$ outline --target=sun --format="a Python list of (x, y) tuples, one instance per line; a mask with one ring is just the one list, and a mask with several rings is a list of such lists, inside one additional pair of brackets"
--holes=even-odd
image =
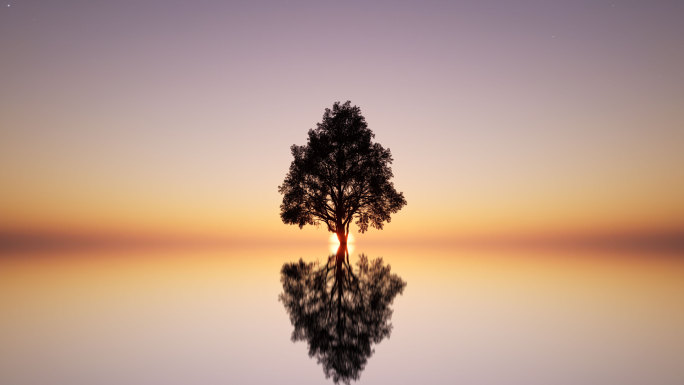
[[(331, 254), (335, 254), (337, 251), (340, 245), (340, 243), (335, 233), (331, 233), (329, 239), (329, 249)], [(350, 255), (353, 252), (354, 248), (354, 238), (353, 236), (350, 232), (347, 239), (347, 248)]]

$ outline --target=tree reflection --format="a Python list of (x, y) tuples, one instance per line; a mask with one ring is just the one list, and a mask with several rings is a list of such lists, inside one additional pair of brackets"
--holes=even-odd
[(390, 335), (392, 327), (390, 321), (392, 313), (390, 306), (396, 295), (402, 293), (407, 283), (398, 276), (390, 273), (390, 266), (383, 263), (382, 258), (369, 261), (365, 255), (360, 255), (356, 270), (351, 268), (347, 247), (342, 244), (336, 254), (329, 257), (326, 264), (298, 262), (284, 264), (281, 271), (281, 279), (283, 286), (283, 292), (279, 297), (288, 312), (294, 328), (292, 335), (292, 341), (307, 340), (309, 349), (309, 355), (316, 358), (323, 366), (326, 378), (332, 377), (335, 383), (342, 382), (349, 384), (351, 380), (357, 380), (368, 359), (373, 353), (372, 344), (376, 344)]

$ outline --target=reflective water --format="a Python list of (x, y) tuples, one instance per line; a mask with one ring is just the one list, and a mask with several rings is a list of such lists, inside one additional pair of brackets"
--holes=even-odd
[(280, 297), (294, 327), (292, 341), (307, 341), (310, 357), (314, 357), (323, 367), (326, 378), (332, 378), (335, 383), (341, 382), (349, 384), (351, 380), (358, 380), (368, 360), (374, 352), (373, 346), (391, 335), (391, 320), (392, 312), (391, 305), (395, 297), (402, 292), (406, 284), (398, 275), (392, 274), (390, 266), (384, 264), (381, 257), (370, 261), (364, 254), (360, 255), (355, 268), (349, 263), (349, 254), (345, 246), (340, 246), (336, 254), (332, 254), (322, 266), (315, 262), (306, 263), (301, 259), (297, 262), (284, 264), (281, 271), (281, 280), (283, 284), (283, 292)]
[[(359, 373), (358, 384), (455, 384), (684, 384), (684, 257), (606, 253), (480, 251), (432, 248), (375, 248), (358, 245), (349, 262), (354, 267), (360, 253), (382, 260), (407, 286), (391, 303), (392, 335), (370, 345), (373, 353)], [(332, 383), (332, 378), (325, 380), (324, 366), (311, 357), (308, 339), (292, 343), (293, 323), (279, 295), (283, 294), (282, 265), (299, 261), (326, 263), (326, 247), (298, 248), (245, 247), (226, 250), (148, 251), (92, 251), (0, 256), (0, 384), (256, 384), (277, 383), (310, 384)]]

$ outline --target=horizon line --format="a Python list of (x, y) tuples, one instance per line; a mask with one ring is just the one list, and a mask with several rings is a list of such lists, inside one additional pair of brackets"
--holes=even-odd
[[(684, 229), (676, 229), (661, 231), (633, 231), (568, 234), (487, 235), (471, 236), (455, 234), (448, 236), (424, 237), (404, 237), (400, 239), (357, 239), (355, 244), (372, 246), (385, 245), (395, 245), (425, 247), (446, 247), (484, 249), (548, 249), (577, 250), (603, 250), (645, 252), (684, 252)], [(290, 238), (244, 236), (240, 237), (183, 235), (154, 235), (137, 233), (121, 234), (105, 234), (99, 233), (83, 234), (49, 231), (33, 231), (0, 229), (0, 254), (17, 252), (86, 250), (101, 249), (195, 249), (249, 247), (302, 246), (311, 246), (328, 243), (328, 238), (321, 237), (320, 243), (307, 236), (299, 240)]]

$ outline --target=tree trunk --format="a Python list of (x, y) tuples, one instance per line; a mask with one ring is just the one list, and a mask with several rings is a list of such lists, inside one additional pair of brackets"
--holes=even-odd
[(344, 227), (336, 232), (340, 245), (341, 246), (345, 245), (344, 246), (346, 247), (348, 237), (348, 233), (345, 232)]

